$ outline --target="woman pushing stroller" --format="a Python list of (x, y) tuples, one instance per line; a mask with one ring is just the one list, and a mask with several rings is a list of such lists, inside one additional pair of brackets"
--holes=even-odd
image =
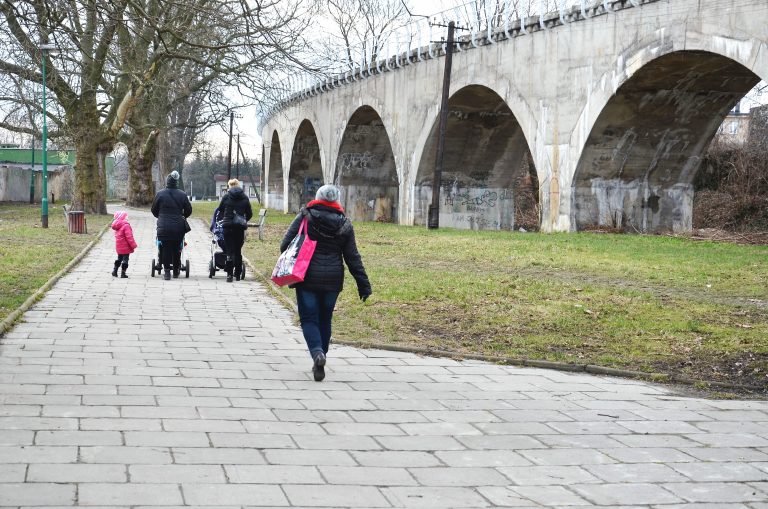
[(227, 282), (232, 282), (233, 278), (239, 281), (242, 275), (242, 248), (244, 243), (246, 226), (253, 214), (249, 199), (245, 194), (238, 179), (232, 179), (227, 182), (229, 188), (222, 198), (218, 208), (219, 212), (218, 217), (221, 221), (223, 230), (224, 246), (227, 258), (226, 262)]
[(171, 280), (171, 270), (173, 270), (173, 276), (178, 277), (181, 268), (180, 266), (181, 250), (188, 224), (186, 220), (192, 213), (192, 206), (186, 194), (178, 188), (179, 175), (178, 171), (174, 171), (166, 178), (166, 188), (156, 193), (151, 209), (152, 214), (157, 218), (157, 237), (159, 245), (165, 280)]

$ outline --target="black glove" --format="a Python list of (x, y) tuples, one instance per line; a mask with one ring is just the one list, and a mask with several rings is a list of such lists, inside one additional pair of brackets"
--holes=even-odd
[(360, 291), (359, 294), (360, 299), (364, 302), (370, 297), (371, 293), (369, 290), (363, 290), (365, 291)]

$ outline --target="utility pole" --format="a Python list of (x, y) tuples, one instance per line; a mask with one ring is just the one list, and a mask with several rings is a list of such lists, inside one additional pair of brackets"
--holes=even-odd
[(448, 31), (446, 49), (446, 57), (444, 73), (443, 86), (439, 118), (438, 139), (435, 166), (432, 189), (432, 200), (429, 208), (428, 221), (428, 229), (438, 229), (439, 227), (440, 192), (441, 186), (441, 178), (443, 167), (444, 152), (448, 115), (449, 111), (448, 106), (451, 76), (452, 61), (455, 27), (455, 22), (448, 23)]
[(237, 140), (236, 161), (236, 177), (239, 181), (239, 171), (240, 151), (240, 141), (239, 143), (240, 136), (238, 132)]
[(227, 168), (227, 179), (230, 180), (231, 178), (232, 160), (231, 156), (232, 150), (232, 140), (233, 128), (234, 112), (231, 112), (230, 115), (229, 141), (228, 157)]

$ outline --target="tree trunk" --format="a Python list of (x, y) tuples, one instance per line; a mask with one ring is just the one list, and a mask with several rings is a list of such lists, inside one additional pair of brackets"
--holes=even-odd
[(100, 142), (101, 137), (98, 128), (85, 130), (92, 135), (79, 136), (75, 140), (75, 145), (77, 156), (75, 167), (75, 188), (72, 200), (72, 209), (80, 210), (93, 214), (106, 214), (106, 182), (103, 174), (104, 162), (103, 157), (105, 153), (100, 154), (104, 145), (103, 140)]
[(158, 133), (150, 131), (137, 131), (128, 145), (129, 159), (129, 173), (128, 182), (127, 205), (137, 207), (145, 206), (151, 204), (155, 194), (155, 190), (152, 175), (152, 167), (155, 160), (155, 144)]

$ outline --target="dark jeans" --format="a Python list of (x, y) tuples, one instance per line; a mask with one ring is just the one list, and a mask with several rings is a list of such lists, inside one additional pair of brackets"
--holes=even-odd
[(122, 265), (122, 268), (125, 269), (128, 267), (129, 258), (130, 254), (119, 254), (117, 255), (117, 259), (114, 263), (114, 265), (117, 269), (117, 267)]
[(310, 353), (313, 357), (319, 351), (328, 353), (331, 336), (332, 317), (336, 301), (338, 297), (339, 292), (320, 292), (296, 288), (298, 310), (303, 334)]
[(244, 243), (245, 234), (245, 230), (239, 227), (229, 227), (224, 229), (224, 240), (227, 257), (226, 273), (232, 276), (234, 268), (234, 276), (239, 277), (241, 273), (242, 262), (242, 255), (241, 251)]
[(164, 238), (160, 239), (160, 260), (165, 270), (170, 270), (173, 268), (179, 270), (182, 245), (183, 241), (183, 237), (178, 238)]

